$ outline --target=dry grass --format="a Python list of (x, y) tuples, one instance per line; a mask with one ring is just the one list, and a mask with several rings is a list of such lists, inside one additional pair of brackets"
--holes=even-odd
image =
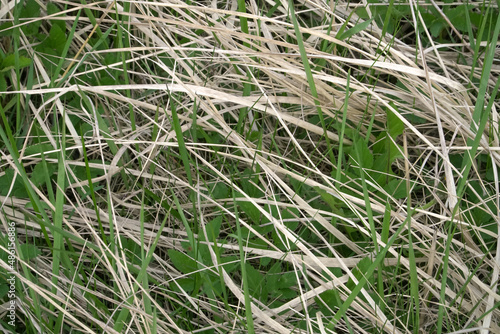
[[(334, 37), (364, 21), (355, 4), (309, 0), (294, 7), (318, 98), (312, 90), (285, 0), (267, 17), (275, 1), (247, 1), (245, 14), (238, 12), (238, 2), (198, 1), (189, 5), (183, 1), (78, 3), (53, 1), (65, 14), (47, 16), (45, 1), (41, 2), (41, 17), (18, 21), (17, 26), (41, 21), (40, 30), (48, 33), (57, 20), (63, 21), (69, 35), (79, 9), (80, 15), (61, 69), (56, 75), (46, 65), (55, 60), (37, 49), (32, 37), (20, 32), (18, 47), (32, 59), (33, 82), (27, 82), (27, 69), (21, 71), (19, 88), (13, 83), (1, 100), (8, 119), (23, 118), (8, 125), (16, 137), (17, 149), (1, 145), (0, 176), (12, 169), (33, 179), (36, 165), (53, 166), (52, 182), (27, 185), (33, 198), (15, 196), (11, 190), (1, 196), (3, 235), (10, 221), (16, 222), (19, 243), (36, 244), (41, 254), (26, 261), (26, 254), (18, 254), (18, 326), (34, 331), (52, 332), (51, 326), (58, 323), (60, 332), (117, 333), (251, 332), (262, 333), (469, 332), (500, 333), (499, 289), (500, 257), (498, 235), (500, 193), (497, 168), (500, 164), (498, 101), (489, 100), (500, 73), (498, 44), (490, 73), (481, 71), (488, 60), (485, 41), (474, 51), (466, 34), (453, 32), (456, 42), (442, 45), (430, 39), (423, 20), (415, 11), (395, 38), (373, 23), (344, 40)], [(399, 197), (389, 191), (377, 162), (377, 141), (401, 151), (384, 176), (407, 190)], [(262, 290), (276, 273), (268, 273), (274, 265), (293, 282), (278, 296)], [(485, 130), (477, 134), (479, 119), (474, 111), (483, 96), (491, 104)], [(384, 136), (391, 111), (405, 130), (393, 138)], [(171, 256), (182, 253), (197, 266), (188, 275)], [(12, 22), (14, 1), (1, 1), (0, 20)], [(468, 173), (464, 175), (474, 138), (481, 139)], [(373, 164), (358, 161), (365, 146), (376, 156)], [(210, 224), (219, 218), (221, 226), (215, 243)], [(108, 33), (109, 47), (96, 47), (98, 37)], [(247, 18), (248, 32), (241, 28), (241, 18)], [(371, 259), (366, 266), (356, 266), (364, 258)], [(262, 285), (252, 283), (252, 277), (261, 277)], [(117, 30), (116, 13), (124, 20)], [(33, 148), (43, 142), (44, 153)], [(219, 183), (222, 195), (212, 189)], [(66, 132), (59, 132), (64, 118)], [(366, 166), (362, 175), (356, 165)]]

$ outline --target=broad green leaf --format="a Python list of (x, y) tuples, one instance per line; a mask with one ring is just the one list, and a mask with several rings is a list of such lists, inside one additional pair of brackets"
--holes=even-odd
[(246, 270), (246, 274), (248, 279), (248, 283), (249, 289), (253, 292), (253, 296), (262, 301), (266, 301), (267, 297), (268, 291), (264, 283), (264, 278), (262, 274), (251, 265), (247, 262), (245, 266)]
[(389, 194), (395, 199), (399, 199), (406, 198), (407, 192), (406, 185), (406, 181), (395, 178), (391, 180), (384, 186), (384, 190)]
[(311, 190), (311, 187), (305, 184), (305, 183), (295, 179), (295, 178), (289, 176), (288, 179), (295, 193), (297, 193), (299, 196), (304, 197), (304, 196), (307, 192)]
[[(0, 66), (0, 72), (6, 72), (15, 68), (15, 61), (16, 55), (14, 54), (10, 54), (3, 59)], [(20, 69), (25, 67), (30, 66), (32, 60), (23, 56), (18, 56), (19, 58), (19, 67)]]
[(242, 174), (241, 179), (241, 186), (244, 192), (250, 196), (250, 197), (259, 198), (264, 196), (264, 194), (261, 189), (258, 188), (253, 182), (257, 183), (258, 179), (258, 178), (254, 171), (248, 168), (247, 167)]
[[(213, 242), (216, 241), (219, 234), (222, 221), (222, 216), (219, 216), (209, 222), (205, 226), (206, 232), (209, 242)], [(210, 254), (209, 246), (205, 244), (199, 244), (199, 251), (203, 260), (203, 263), (210, 266), (214, 264), (213, 263)], [(204, 242), (206, 241), (205, 234), (200, 231), (199, 237), (200, 241)]]
[(5, 23), (0, 25), (0, 37), (11, 36), (12, 36), (14, 30), (12, 29), (13, 25), (13, 22), (7, 22)]
[(141, 247), (133, 240), (129, 238), (122, 236), (120, 236), (121, 243), (123, 247), (124, 252), (129, 260), (133, 263), (138, 265), (142, 265), (141, 254)]
[(360, 6), (356, 8), (355, 13), (362, 19), (368, 19), (370, 18), (366, 9), (364, 6)]
[(10, 189), (13, 182), (12, 190), (9, 195), (11, 196), (22, 198), (27, 198), (28, 194), (21, 178), (18, 174), (14, 182), (15, 171), (12, 169), (8, 169), (3, 176), (0, 177), (0, 195), (5, 196), (7, 195)]
[(316, 304), (324, 315), (326, 316), (330, 316), (334, 315), (335, 310), (340, 306), (338, 303), (338, 299), (337, 292), (332, 290), (327, 290), (320, 294), (319, 295), (319, 296), (315, 298), (316, 302)]
[(104, 65), (111, 65), (117, 62), (118, 60), (118, 58), (117, 53), (109, 53), (105, 55), (104, 60)]
[(183, 292), (180, 290), (182, 290), (188, 293), (192, 292), (194, 289), (195, 283), (194, 279), (190, 278), (179, 278), (181, 279), (176, 279), (176, 282), (172, 282), (170, 286), (173, 291), (178, 292)]
[(276, 263), (267, 271), (266, 278), (266, 282), (268, 289), (271, 293), (279, 288), (278, 283), (282, 270), (281, 265), (280, 263)]
[(333, 213), (338, 213), (339, 211), (339, 201), (332, 195), (328, 193), (324, 190), (318, 187), (315, 187), (315, 189), (321, 197), (328, 205), (332, 210)]
[(469, 15), (471, 23), (477, 28), (481, 26), (481, 22), (484, 17), (484, 16), (479, 13), (473, 12), (469, 12)]
[(30, 179), (36, 188), (44, 184), (47, 176), (50, 178), (54, 174), (57, 169), (57, 165), (55, 164), (47, 163), (48, 176), (47, 174), (46, 176), (45, 170), (42, 163), (40, 162), (41, 163), (37, 163), (32, 172), (30, 178)]
[(61, 11), (60, 10), (53, 2), (49, 2), (47, 5), (47, 14), (49, 15), (56, 14)]
[[(85, 166), (78, 166), (74, 165), (70, 167), (72, 170), (76, 178), (77, 179), (71, 182), (78, 181), (87, 180), (87, 171)], [(98, 168), (90, 167), (90, 174), (91, 178), (95, 178), (104, 175), (104, 169), (102, 168)], [(89, 163), (93, 163), (102, 164), (102, 160), (89, 160)]]
[[(41, 202), (39, 206), (38, 205), (38, 210), (51, 210), (50, 206), (46, 203), (45, 202)], [(34, 207), (33, 203), (31, 202), (27, 202), (24, 207), (24, 208), (29, 209), (33, 209)]]
[[(359, 164), (362, 168), (368, 169), (372, 168), (373, 164), (373, 155), (364, 139), (360, 138), (354, 143), (354, 152), (351, 152), (351, 159), (352, 159), (357, 162), (355, 165)], [(359, 154), (359, 158), (358, 160), (358, 156)]]
[(222, 265), (225, 271), (228, 273), (234, 272), (236, 270), (240, 268), (240, 262), (237, 256), (226, 256), (221, 259)]
[(433, 23), (429, 26), (429, 30), (434, 38), (437, 38), (446, 25), (446, 24), (444, 20), (436, 20), (432, 22)]
[(206, 225), (206, 229), (208, 237), (208, 241), (213, 242), (216, 240), (219, 235), (222, 222), (222, 216), (218, 216), (207, 224)]
[(236, 202), (239, 206), (242, 212), (243, 212), (250, 218), (252, 222), (256, 223), (260, 223), (261, 214), (259, 210), (254, 204), (250, 202), (240, 193), (236, 193), (236, 197), (240, 198), (242, 200), (237, 200)]
[[(61, 10), (60, 8), (56, 6), (53, 2), (49, 2), (47, 5), (47, 14), (50, 15), (59, 13)], [(65, 28), (65, 20), (53, 19), (49, 22), (53, 25), (58, 25), (61, 30), (62, 28), (63, 32)]]
[(50, 144), (46, 143), (36, 143), (38, 144), (31, 145), (26, 148), (25, 152), (25, 156), (36, 155), (41, 156), (40, 153), (44, 153), (46, 158), (47, 157), (57, 159), (57, 152), (52, 152), (48, 154), (46, 152), (54, 151), (54, 147)]
[(287, 272), (280, 275), (278, 284), (280, 289), (289, 288), (296, 285), (297, 283), (297, 277), (295, 272)]
[(246, 268), (247, 276), (249, 281), (249, 285), (250, 289), (255, 290), (258, 286), (262, 284), (262, 282), (263, 278), (261, 273), (257, 270), (250, 264), (246, 262)]
[(264, 267), (268, 266), (272, 259), (268, 257), (261, 257), (259, 261), (260, 265), (260, 266)]
[(24, 2), (24, 5), (21, 11), (20, 16), (22, 18), (38, 18), (40, 13), (40, 6), (36, 0), (28, 0)]
[[(405, 125), (402, 120), (389, 109), (387, 109), (387, 123), (388, 131), (389, 135), (393, 137), (394, 139), (398, 136), (402, 134), (405, 128)], [(395, 105), (391, 102), (391, 106), (397, 111), (397, 109)]]
[(279, 295), (280, 293), (281, 298), (287, 299), (287, 300), (295, 298), (298, 296), (298, 292), (296, 290), (288, 288), (284, 288), (279, 290)]
[(58, 51), (58, 52), (62, 52), (66, 43), (66, 35), (64, 31), (58, 26), (60, 25), (53, 25), (51, 28), (47, 42), (46, 42), (49, 47)]
[(458, 6), (450, 9), (446, 11), (445, 12), (446, 15), (455, 28), (459, 30), (459, 31), (463, 31), (466, 32), (467, 30), (467, 21), (464, 19), (469, 6), (467, 5), (460, 5)]
[(176, 268), (180, 271), (185, 274), (188, 274), (198, 270), (197, 264), (195, 260), (183, 253), (179, 251), (173, 249), (169, 249), (167, 252), (169, 257), (172, 261), (175, 267)]
[(40, 17), (40, 6), (36, 0), (26, 0), (20, 14), (20, 18), (28, 18), (37, 19), (32, 22), (26, 25), (22, 25), (21, 28), (27, 36), (31, 36), (37, 34), (39, 30), (39, 28), (43, 21), (39, 19)]
[(211, 193), (212, 198), (215, 199), (224, 199), (229, 197), (229, 189), (224, 183), (220, 182), (217, 182), (213, 187)]

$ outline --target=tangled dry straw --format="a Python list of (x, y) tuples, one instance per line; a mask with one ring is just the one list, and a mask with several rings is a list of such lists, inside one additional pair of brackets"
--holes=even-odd
[[(456, 44), (435, 44), (420, 14), (414, 11), (406, 29), (396, 36), (386, 33), (374, 22), (345, 39), (339, 39), (339, 29), (347, 31), (363, 21), (355, 10), (362, 5), (341, 1), (306, 0), (294, 8), (303, 44), (302, 51), (287, 3), (247, 1), (246, 13), (238, 12), (238, 2), (201, 1), (189, 3), (174, 0), (150, 2), (93, 2), (83, 5), (76, 2), (52, 1), (65, 11), (48, 16), (45, 3), (40, 4), (42, 16), (18, 23), (22, 26), (38, 21), (47, 32), (57, 19), (71, 29), (79, 9), (81, 14), (63, 66), (64, 74), (53, 80), (44, 61), (45, 54), (35, 51), (30, 39), (21, 33), (18, 46), (32, 57), (36, 83), (9, 90), (6, 96), (18, 96), (29, 121), (27, 134), (21, 139), (19, 162), (28, 170), (42, 160), (41, 153), (28, 154), (34, 136), (42, 135), (51, 147), (44, 159), (56, 167), (61, 138), (53, 130), (54, 121), (65, 119), (67, 156), (64, 162), (68, 186), (61, 215), (65, 249), (73, 249), (77, 276), (86, 271), (87, 277), (71, 277), (61, 268), (54, 287), (52, 251), (41, 246), (42, 255), (23, 263), (37, 283), (21, 270), (16, 274), (23, 288), (35, 293), (23, 295), (20, 311), (35, 327), (45, 331), (48, 314), (64, 314), (64, 324), (78, 331), (118, 333), (115, 313), (129, 309), (124, 331), (139, 332), (188, 332), (173, 304), (183, 306), (192, 317), (188, 322), (193, 331), (205, 329), (220, 333), (246, 331), (245, 307), (250, 306), (256, 333), (317, 332), (370, 332), (372, 327), (390, 333), (434, 331), (442, 308), (444, 332), (457, 331), (470, 325), (499, 334), (500, 314), (498, 228), (479, 225), (467, 211), (476, 208), (500, 224), (498, 168), (500, 164), (498, 113), (499, 102), (489, 100), (498, 79), (500, 53), (497, 45), (490, 73), (481, 72), (488, 52), (474, 53), (467, 36), (455, 29)], [(390, 111), (404, 124), (404, 132), (394, 139), (400, 151), (391, 168), (391, 176), (409, 187), (409, 196), (394, 197), (366, 174), (366, 178), (354, 177), (332, 161), (341, 142), (345, 149), (354, 145), (351, 134), (355, 133), (373, 148), (385, 128)], [(168, 249), (189, 254), (184, 244), (192, 237), (207, 245), (206, 223), (222, 215), (223, 220), (216, 246), (224, 251), (217, 256), (211, 241), (208, 248), (213, 267), (198, 262), (198, 271), (218, 275), (229, 293), (228, 304), (216, 295), (192, 294), (171, 287), (186, 276), (169, 260)], [(278, 261), (295, 274), (294, 297), (276, 307), (253, 298), (246, 301), (241, 271), (229, 272), (221, 265), (226, 257), (238, 264), (243, 253), (246, 262), (257, 264), (262, 257)], [(16, 221), (21, 244), (53, 238), (53, 229), (42, 230), (39, 217), (28, 199), (2, 195), (2, 223)], [(379, 265), (370, 276), (334, 326), (329, 326), (337, 309), (333, 308), (331, 317), (317, 311), (320, 295), (326, 291), (337, 290), (341, 303), (348, 300), (361, 277), (354, 272), (362, 258), (375, 259), (388, 242), (382, 235), (382, 225), (388, 224), (389, 237), (396, 236)], [(235, 207), (249, 202), (281, 238), (282, 248), (243, 214), (236, 218)], [(158, 235), (157, 245), (144, 274), (140, 263), (132, 263), (120, 238), (124, 237), (147, 250)], [(477, 135), (479, 122), (474, 112), (480, 93), (478, 81), (489, 75), (484, 97), (492, 105), (484, 131)], [(123, 14), (127, 21), (120, 28), (129, 45), (114, 44), (108, 49), (95, 48), (95, 40), (105, 32), (118, 36), (115, 14)], [(81, 194), (90, 181), (75, 174), (76, 166), (85, 167), (84, 148), (92, 169), (96, 200)], [(466, 156), (477, 136), (481, 139), (468, 176), (449, 157)], [(55, 221), (56, 204), (42, 187), (33, 187), (49, 220)], [(272, 214), (270, 206), (296, 209), (299, 227), (290, 228), (285, 219)], [(255, 196), (236, 181), (234, 175), (246, 169), (255, 174), (251, 182), (261, 192)], [(312, 205), (321, 194), (336, 201), (350, 216)], [(209, 190), (218, 182), (235, 190), (238, 197), (213, 198)], [(198, 231), (188, 231), (181, 217), (173, 216), (164, 203), (176, 208), (176, 199), (187, 221), (196, 218)], [(242, 240), (242, 254), (234, 230), (237, 220), (260, 245)], [(193, 122), (206, 133), (225, 140), (215, 143), (192, 139)], [(20, 170), (13, 156), (3, 149), (0, 168)], [(1, 1), (0, 19), (10, 19), (14, 2)], [(90, 303), (89, 293), (103, 302), (112, 313), (111, 318)], [(299, 193), (293, 182), (318, 190), (315, 199)], [(477, 194), (476, 202), (460, 195), (461, 177), (467, 178), (464, 190)], [(419, 311), (418, 326), (409, 323), (402, 313)], [(31, 312), (37, 297), (45, 314), (40, 320)], [(156, 203), (143, 203), (143, 187), (160, 200)], [(115, 248), (99, 234), (100, 224), (107, 235), (113, 232)], [(305, 52), (311, 68), (313, 88), (300, 52)], [(173, 125), (176, 116), (184, 134), (182, 143)], [(181, 144), (189, 159), (164, 153), (179, 152)], [(100, 84), (95, 78), (113, 77), (113, 84)], [(156, 310), (157, 319), (145, 311), (147, 302)], [(492, 177), (485, 180), (483, 166), (491, 166)], [(345, 109), (345, 134), (333, 125), (342, 123)], [(415, 277), (419, 283), (415, 296), (410, 283)], [(241, 18), (247, 18), (248, 33), (241, 28)], [(90, 125), (82, 136), (80, 124)], [(113, 63), (107, 60), (108, 55), (118, 55)], [(243, 122), (239, 121), (243, 111), (249, 112)], [(164, 217), (167, 225), (157, 234)], [(480, 154), (490, 161), (475, 161)], [(268, 16), (263, 7), (275, 10)], [(414, 1), (405, 5), (416, 10)], [(320, 118), (328, 120), (324, 129)], [(487, 50), (486, 41), (478, 47)]]

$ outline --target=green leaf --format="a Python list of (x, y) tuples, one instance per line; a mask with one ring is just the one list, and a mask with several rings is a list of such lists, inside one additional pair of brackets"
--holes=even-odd
[[(396, 139), (396, 137), (402, 134), (405, 128), (405, 124), (403, 122), (391, 109), (387, 109), (387, 123), (388, 131), (389, 135), (395, 139)], [(397, 107), (391, 102), (390, 104), (397, 112)]]
[(461, 31), (467, 32), (467, 21), (464, 19), (469, 6), (467, 5), (460, 5), (458, 6), (450, 9), (445, 12), (448, 18), (455, 28)]
[(286, 299), (288, 299), (286, 300), (292, 299), (297, 297), (298, 293), (297, 291), (289, 288), (279, 289), (280, 297)]
[(258, 188), (254, 183), (258, 183), (258, 177), (254, 171), (248, 168), (247, 167), (242, 174), (241, 179), (241, 186), (244, 192), (250, 196), (250, 197), (259, 198), (264, 196), (264, 194), (261, 189)]
[[(363, 168), (368, 169), (372, 168), (373, 164), (373, 155), (364, 139), (360, 138), (354, 142), (354, 149), (355, 153), (351, 153), (351, 159), (355, 160), (359, 166)], [(358, 161), (358, 153), (359, 155), (359, 160), (361, 161)]]
[(384, 190), (389, 194), (395, 199), (399, 199), (406, 198), (407, 195), (406, 182), (405, 180), (400, 180), (395, 178), (391, 180), (384, 186)]
[(389, 163), (391, 164), (398, 158), (403, 158), (402, 149), (403, 148), (399, 145), (395, 145), (392, 141), (389, 144)]
[(314, 187), (315, 189), (321, 197), (327, 204), (332, 210), (333, 213), (339, 213), (340, 206), (340, 202), (332, 195), (328, 193), (324, 190), (318, 187)]
[[(222, 216), (219, 216), (209, 222), (205, 226), (206, 232), (209, 242), (215, 242), (220, 232), (220, 228), (222, 223)], [(212, 266), (213, 264), (210, 254), (209, 246), (205, 244), (199, 244), (199, 251), (204, 263), (209, 266)], [(201, 232), (198, 237), (201, 242), (206, 242), (205, 234)], [(214, 251), (219, 251), (219, 249), (215, 248)]]
[(269, 269), (266, 275), (266, 282), (268, 289), (271, 293), (279, 288), (278, 284), (279, 278), (281, 274), (281, 265), (280, 263), (276, 263)]
[[(374, 153), (379, 154), (376, 160), (375, 167), (379, 171), (391, 173), (391, 169), (386, 169), (398, 158), (402, 157), (402, 149), (400, 145), (395, 144), (397, 137), (403, 133), (405, 126), (402, 120), (391, 110), (387, 109), (386, 111), (387, 115), (387, 130), (380, 133), (373, 147)], [(391, 106), (397, 110), (395, 105)]]
[(43, 163), (37, 163), (34, 168), (32, 173), (31, 174), (30, 179), (35, 187), (38, 187), (44, 184), (47, 176), (49, 178), (54, 174), (57, 169), (57, 165), (49, 163), (47, 163), (47, 165), (48, 175), (46, 175), (43, 165)]
[(60, 10), (53, 2), (49, 2), (47, 5), (47, 14), (50, 15), (55, 14), (59, 12), (60, 12)]
[(172, 261), (175, 267), (176, 268), (180, 271), (185, 274), (188, 274), (198, 270), (197, 264), (195, 260), (183, 253), (179, 251), (173, 249), (169, 249), (167, 252), (169, 257)]
[(233, 272), (239, 268), (240, 268), (240, 262), (238, 257), (236, 256), (228, 256), (221, 259), (222, 264), (223, 262), (223, 267), (226, 272), (229, 273)]
[(427, 123), (427, 121), (426, 119), (416, 115), (415, 113), (407, 113), (403, 116), (413, 124), (423, 124)]
[[(87, 180), (87, 173), (86, 166), (78, 166), (74, 165), (70, 167), (72, 170), (76, 178), (74, 181), (72, 176), (71, 178), (72, 180), (71, 182), (81, 181), (83, 180)], [(99, 168), (89, 167), (90, 171), (90, 174), (91, 178), (95, 178), (104, 175), (104, 170), (103, 168)], [(93, 163), (102, 164), (102, 160), (89, 160), (89, 163)]]
[(300, 181), (290, 176), (288, 176), (288, 180), (289, 180), (292, 187), (295, 193), (297, 193), (299, 196), (304, 197), (304, 196), (307, 192), (311, 190), (311, 187)]
[[(46, 203), (45, 202), (41, 202), (39, 206), (38, 205), (38, 210), (51, 210), (50, 206)], [(24, 207), (27, 209), (34, 209), (34, 206), (32, 202), (27, 202)]]
[(172, 282), (171, 285), (171, 289), (176, 292), (183, 292), (180, 290), (182, 290), (188, 293), (192, 292), (194, 289), (195, 283), (194, 279), (190, 278), (179, 278), (181, 279), (176, 279), (176, 282)]
[(217, 182), (213, 187), (211, 193), (212, 198), (215, 199), (224, 199), (229, 197), (229, 189), (224, 183), (220, 182)]
[(64, 31), (58, 26), (60, 25), (53, 25), (50, 30), (48, 39), (47, 40), (47, 46), (53, 49), (54, 49), (60, 53), (64, 48), (65, 43), (66, 45), (66, 35)]
[(260, 262), (260, 266), (264, 267), (268, 266), (271, 261), (271, 258), (267, 257), (261, 257), (259, 261)]
[(19, 247), (23, 256), (23, 259), (26, 260), (30, 260), (35, 258), (41, 254), (42, 253), (39, 248), (35, 245), (31, 244), (20, 244)]
[(236, 193), (236, 197), (238, 197), (242, 199), (243, 200), (237, 200), (236, 202), (239, 206), (242, 211), (249, 217), (252, 222), (259, 224), (261, 218), (261, 214), (259, 210), (254, 204), (250, 202), (240, 193)]
[[(284, 219), (290, 219), (298, 218), (302, 217), (298, 209), (294, 207), (287, 207), (289, 208), (282, 209), (281, 212), (281, 217)], [(285, 225), (292, 230), (295, 230), (298, 226), (299, 225), (298, 221), (294, 221), (296, 222), (285, 222)]]
[(13, 22), (7, 22), (5, 23), (0, 25), (0, 37), (12, 36), (14, 30), (12, 29), (13, 25)]
[(267, 298), (267, 290), (264, 284), (263, 275), (251, 265), (248, 263), (246, 263), (245, 267), (248, 280), (248, 284), (249, 288), (253, 293), (256, 298), (264, 302)]
[(115, 63), (118, 62), (118, 58), (117, 53), (109, 53), (105, 55), (104, 60), (104, 65), (110, 65)]
[[(48, 15), (57, 14), (61, 12), (61, 9), (56, 6), (53, 2), (49, 2), (47, 5), (47, 13)], [(50, 22), (53, 25), (58, 25), (60, 29), (65, 30), (65, 22), (64, 20), (56, 19), (51, 19)]]
[(280, 275), (278, 284), (280, 289), (289, 288), (296, 285), (297, 283), (297, 277), (295, 272), (287, 272)]
[(355, 13), (362, 19), (369, 19), (369, 16), (367, 11), (365, 7), (364, 6), (360, 6), (356, 8)]
[(432, 22), (433, 23), (429, 26), (429, 30), (434, 38), (437, 38), (440, 34), (443, 29), (444, 29), (445, 25), (445, 21), (443, 20), (436, 20)]
[(481, 22), (484, 17), (484, 16), (479, 13), (474, 12), (470, 12), (469, 14), (471, 23), (476, 27), (478, 28), (481, 26)]
[[(352, 271), (353, 275), (355, 276), (358, 281), (361, 280), (372, 264), (373, 262), (369, 257), (365, 257), (360, 261)], [(353, 280), (350, 277), (346, 285), (349, 289), (353, 289), (355, 285)], [(373, 276), (369, 277), (366, 277), (368, 282), (372, 284), (373, 284), (374, 280)]]
[(26, 25), (20, 27), (27, 36), (31, 36), (37, 33), (41, 24), (42, 24), (43, 20), (39, 20), (40, 16), (40, 6), (36, 0), (26, 0), (20, 14), (20, 18), (25, 18), (38, 19)]
[[(1, 64), (0, 67), (0, 72), (6, 72), (10, 70), (15, 69), (15, 63), (16, 55), (14, 54), (10, 54), (3, 59)], [(20, 69), (31, 65), (31, 59), (27, 58), (23, 56), (18, 56), (19, 58), (19, 67)]]
[(258, 286), (262, 284), (262, 280), (263, 278), (261, 273), (257, 270), (250, 264), (246, 262), (247, 277), (248, 275), (250, 289), (255, 290)]
[(207, 224), (206, 223), (206, 228), (208, 239), (208, 241), (213, 242), (216, 240), (219, 235), (222, 222), (222, 216), (218, 216)]
[(331, 290), (327, 290), (322, 293), (317, 297), (315, 298), (316, 302), (316, 303), (321, 311), (325, 316), (330, 316), (334, 315), (334, 310), (340, 306), (338, 303), (338, 295), (337, 297), (338, 292)]
[(5, 196), (7, 195), (10, 189), (13, 182), (12, 190), (10, 196), (22, 198), (27, 198), (28, 194), (25, 187), (20, 175), (17, 175), (14, 182), (15, 172), (13, 169), (8, 169), (3, 176), (0, 177), (0, 195)]
[(356, 34), (367, 28), (371, 23), (373, 20), (373, 18), (370, 19), (361, 23), (357, 24), (352, 28), (344, 32), (339, 36), (336, 37), (340, 40), (342, 40), (347, 39)]
[(5, 79), (4, 75), (0, 73), (0, 92), (6, 92), (8, 88), (6, 79)]
[[(7, 294), (9, 290), (9, 285), (5, 279), (3, 278), (3, 274), (2, 272), (2, 276), (0, 276), (0, 299), (3, 299)], [(3, 267), (2, 270), (3, 271)]]
[(53, 158), (57, 159), (57, 152), (52, 152), (48, 154), (44, 152), (54, 151), (54, 149), (52, 145), (47, 143), (36, 143), (38, 144), (31, 145), (26, 148), (25, 152), (25, 156), (36, 155), (37, 153), (39, 158), (40, 157), (40, 153), (45, 153), (45, 157)]
[(22, 18), (38, 18), (40, 13), (40, 6), (36, 0), (26, 0), (20, 14), (21, 19)]

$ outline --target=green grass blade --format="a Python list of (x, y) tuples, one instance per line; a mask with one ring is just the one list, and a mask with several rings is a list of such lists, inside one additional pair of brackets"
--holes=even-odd
[(249, 333), (255, 333), (254, 327), (252, 311), (251, 304), (251, 300), (248, 279), (246, 268), (245, 253), (243, 249), (243, 239), (239, 220), (239, 216), (238, 209), (236, 203), (236, 196), (234, 191), (232, 191), (235, 219), (238, 239), (239, 253), (242, 279), (243, 283), (243, 289), (245, 301), (245, 311), (247, 323), (247, 329)]
[[(62, 117), (60, 149), (59, 153), (58, 166), (56, 190), (56, 198), (54, 214), (54, 226), (58, 229), (63, 230), (63, 214), (65, 199), (65, 195), (64, 193), (66, 181), (66, 141), (64, 116)], [(53, 242), (52, 257), (52, 293), (56, 296), (59, 283), (59, 278), (64, 248), (64, 242), (62, 234), (55, 232), (58, 230), (53, 230), (52, 233)], [(61, 328), (62, 317), (58, 317), (57, 323), (55, 324), (55, 328)], [(55, 312), (55, 307), (51, 305), (51, 310)]]
[(294, 3), (292, 0), (288, 0), (291, 19), (293, 23), (300, 54), (302, 62), (312, 96), (313, 96), (316, 107), (320, 121), (322, 127), (324, 132), (324, 137), (327, 144), (330, 160), (334, 165), (336, 160), (333, 154), (332, 147), (330, 140), (326, 132), (327, 130), (323, 112), (321, 108), (315, 83), (312, 71), (310, 66), (308, 56), (304, 44), (298, 20), (295, 14)]
[[(473, 119), (481, 121), (477, 126), (471, 123), (471, 130), (477, 134), (473, 140), (468, 140), (468, 145), (472, 148), (466, 152), (464, 162), (462, 168), (463, 172), (458, 184), (457, 189), (458, 202), (453, 211), (452, 217), (455, 217), (459, 208), (459, 204), (468, 182), (468, 176), (473, 164), (477, 150), (491, 112), (495, 98), (499, 88), (500, 82), (497, 82), (491, 96), (487, 107), (484, 109), (485, 99), (487, 91), (489, 76), (495, 56), (495, 51), (500, 32), (500, 15), (497, 19), (492, 40), (490, 41), (483, 67), (482, 75), (479, 87), (478, 97), (473, 114)], [(437, 333), (441, 334), (442, 330), (444, 315), (445, 295), (447, 284), (447, 280), (443, 279), (441, 287), (437, 326)], [(455, 227), (450, 224), (444, 255), (442, 274), (443, 278), (447, 278), (448, 272), (449, 256), (452, 238)]]
[(172, 98), (171, 110), (172, 118), (172, 125), (176, 134), (177, 141), (178, 143), (179, 153), (181, 157), (189, 184), (192, 185), (193, 183), (190, 165), (190, 161), (185, 143), (176, 107), (175, 103)]

